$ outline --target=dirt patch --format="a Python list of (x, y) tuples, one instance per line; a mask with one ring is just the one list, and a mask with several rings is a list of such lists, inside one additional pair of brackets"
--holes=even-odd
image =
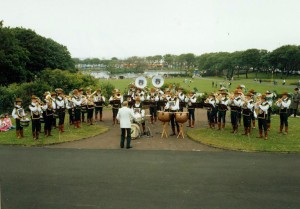
[[(138, 139), (132, 141), (132, 146), (137, 150), (170, 150), (193, 151), (220, 151), (219, 149), (213, 148), (194, 141), (187, 137), (186, 132), (191, 128), (184, 127), (185, 134), (185, 138), (177, 138), (177, 136), (170, 136), (167, 138), (161, 138), (162, 127), (162, 123), (158, 121), (151, 125), (149, 120), (145, 123), (150, 127), (153, 137), (142, 137)], [(50, 146), (53, 148), (64, 148), (87, 149), (119, 149), (120, 137), (120, 130), (119, 125), (112, 126), (112, 112), (109, 110), (105, 110), (103, 118), (104, 122), (97, 122), (97, 124), (100, 124), (109, 128), (107, 132), (98, 136), (78, 141), (70, 142)], [(196, 121), (195, 128), (207, 126), (206, 111), (199, 108), (196, 112)], [(171, 133), (171, 129), (169, 126), (169, 133)]]

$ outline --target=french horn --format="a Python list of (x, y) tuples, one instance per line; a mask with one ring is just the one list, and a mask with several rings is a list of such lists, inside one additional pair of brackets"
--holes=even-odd
[(163, 86), (164, 82), (164, 80), (162, 76), (158, 75), (156, 77), (155, 75), (152, 79), (152, 85), (157, 88), (159, 88)]

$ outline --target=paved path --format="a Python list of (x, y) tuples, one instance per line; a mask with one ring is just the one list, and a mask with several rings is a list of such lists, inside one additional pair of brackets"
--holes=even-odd
[[(158, 121), (153, 125), (147, 122), (152, 130), (153, 136), (152, 138), (143, 137), (136, 140), (132, 140), (132, 144), (134, 149), (141, 150), (170, 150), (193, 151), (217, 151), (219, 150), (199, 143), (192, 140), (186, 137), (185, 139), (180, 138), (178, 139), (174, 136), (167, 138), (161, 138), (162, 124)], [(54, 145), (48, 147), (57, 148), (65, 148), (88, 149), (119, 149), (120, 137), (120, 130), (119, 125), (113, 126), (112, 123), (112, 115), (111, 111), (106, 110), (104, 116), (104, 120), (101, 124), (108, 127), (109, 131), (101, 135), (91, 138), (83, 140), (72, 142)], [(206, 117), (206, 111), (202, 109), (198, 109), (196, 112), (196, 117), (197, 119), (195, 128), (207, 126)], [(191, 128), (185, 127), (185, 131)], [(171, 128), (169, 128), (170, 134), (171, 132)]]
[(232, 152), (193, 152), (122, 150), (63, 149), (31, 148), (0, 146), (0, 177), (2, 193), (2, 209), (101, 209), (142, 209), (197, 209), (201, 208), (210, 209), (297, 209), (300, 205), (300, 155), (291, 154), (248, 153)]

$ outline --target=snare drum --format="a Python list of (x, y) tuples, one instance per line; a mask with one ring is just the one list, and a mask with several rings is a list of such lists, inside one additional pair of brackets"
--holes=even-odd
[(187, 112), (176, 112), (175, 114), (175, 118), (176, 122), (181, 123), (185, 123), (188, 119), (189, 113)]
[(162, 122), (169, 122), (170, 120), (170, 112), (159, 111), (157, 112), (158, 114), (158, 119)]
[(23, 120), (25, 119), (21, 119), (20, 122), (20, 126), (23, 127), (28, 127), (29, 125), (30, 120), (28, 119)]
[(141, 135), (141, 131), (139, 125), (135, 124), (131, 124), (131, 137), (132, 139), (136, 139)]

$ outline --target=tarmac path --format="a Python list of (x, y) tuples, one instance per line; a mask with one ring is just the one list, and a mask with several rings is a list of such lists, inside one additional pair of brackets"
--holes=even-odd
[(297, 209), (300, 205), (300, 156), (295, 154), (247, 153), (223, 151), (219, 152), (163, 151), (127, 150), (65, 149), (33, 148), (0, 146), (0, 174), (2, 195), (2, 209), (101, 209), (130, 209), (200, 209)]

